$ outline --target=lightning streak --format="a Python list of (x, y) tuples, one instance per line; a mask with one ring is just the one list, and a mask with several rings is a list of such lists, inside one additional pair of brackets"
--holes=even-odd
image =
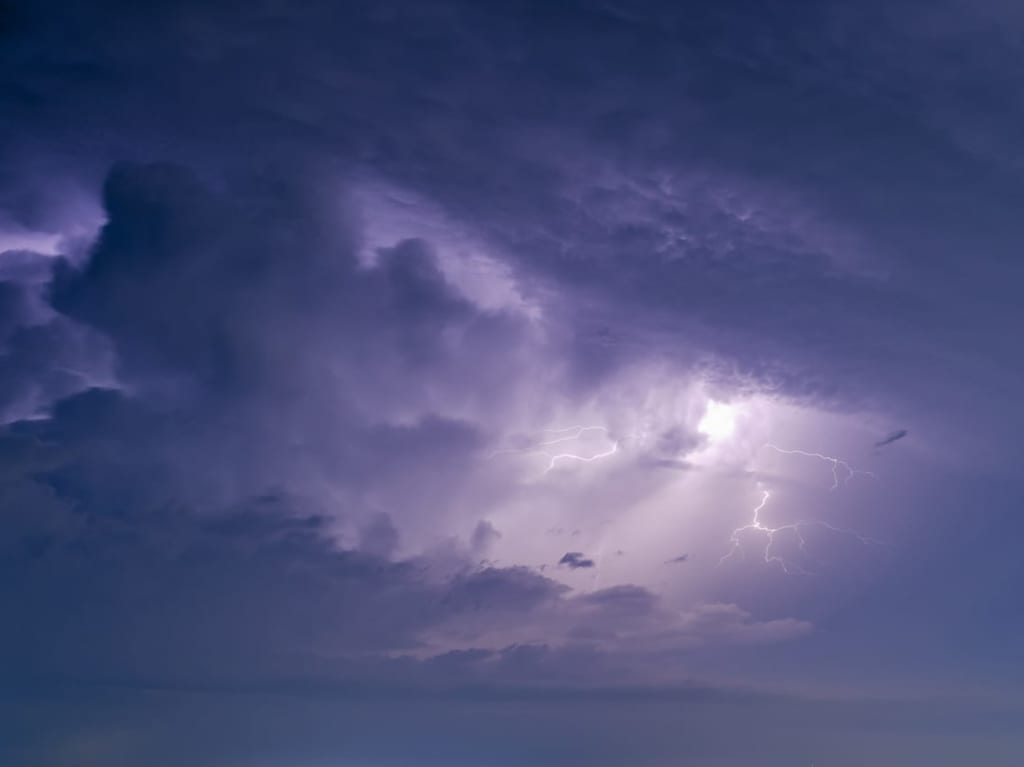
[[(863, 475), (877, 478), (873, 472), (853, 468), (845, 460), (815, 452), (811, 452), (798, 449), (784, 449), (768, 442), (764, 447), (779, 453), (789, 455), (797, 455), (819, 459), (830, 464), (833, 478), (833, 484), (830, 490), (835, 491), (841, 484), (846, 485), (855, 475)], [(840, 483), (840, 468), (843, 473), (843, 479)]]
[(542, 455), (548, 459), (548, 464), (543, 472), (544, 476), (555, 469), (559, 462), (570, 462), (591, 463), (611, 456), (618, 452), (619, 444), (618, 440), (611, 440), (611, 446), (607, 449), (592, 455), (583, 455), (573, 452), (561, 452), (555, 453), (544, 448), (580, 439), (585, 434), (591, 432), (600, 432), (608, 437), (608, 428), (601, 426), (590, 426), (578, 425), (559, 429), (550, 429), (544, 430), (543, 434), (556, 435), (553, 439), (547, 439), (536, 443), (530, 447), (519, 449), (509, 448), (492, 451), (487, 458), (505, 454)]
[[(801, 549), (805, 546), (805, 541), (797, 525), (788, 525), (780, 527), (768, 527), (761, 522), (760, 515), (771, 496), (769, 490), (762, 490), (760, 502), (753, 509), (751, 522), (734, 530), (729, 538), (733, 548), (719, 559), (719, 566), (742, 552), (742, 546), (741, 535), (747, 531), (754, 531), (767, 534), (767, 540), (764, 551), (764, 561), (769, 564), (778, 563), (787, 574), (795, 574), (785, 559), (772, 554), (771, 550), (775, 540), (775, 535), (785, 530), (792, 530), (799, 540)], [(798, 572), (802, 574), (807, 574), (801, 567)]]
[[(819, 520), (801, 520), (783, 525), (771, 527), (762, 522), (761, 515), (771, 496), (770, 491), (761, 488), (761, 499), (753, 509), (751, 522), (735, 529), (730, 536), (731, 549), (719, 561), (719, 566), (739, 554), (744, 555), (742, 544), (742, 534), (752, 531), (766, 536), (763, 558), (766, 564), (778, 564), (787, 575), (810, 575), (810, 571), (780, 555), (773, 552), (777, 534), (789, 532), (796, 538), (800, 552), (809, 556), (804, 530), (810, 527), (816, 527), (856, 538), (863, 545), (880, 544), (884, 542), (863, 535), (854, 530), (838, 527)], [(832, 491), (845, 484), (855, 475), (876, 476), (871, 472), (855, 469), (844, 460), (814, 452), (783, 449), (771, 444), (764, 445), (779, 453), (812, 457), (831, 464), (833, 479)]]

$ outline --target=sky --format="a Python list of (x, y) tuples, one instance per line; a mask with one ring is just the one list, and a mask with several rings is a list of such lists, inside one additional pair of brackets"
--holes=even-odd
[(1024, 12), (1008, 1), (458, 0), (1, 1), (0, 6), (0, 702), (0, 762), (17, 767), (312, 767), (488, 767), (1019, 766), (1024, 758), (1024, 518), (1020, 463), (1024, 242)]

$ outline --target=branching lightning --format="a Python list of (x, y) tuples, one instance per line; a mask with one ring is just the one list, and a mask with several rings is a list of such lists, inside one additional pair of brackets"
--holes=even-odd
[[(731, 548), (719, 561), (719, 566), (736, 557), (746, 555), (744, 541), (747, 536), (764, 536), (763, 559), (766, 564), (779, 566), (784, 573), (792, 575), (810, 575), (811, 571), (778, 549), (783, 536), (793, 536), (804, 562), (813, 561), (805, 534), (810, 528), (818, 528), (856, 539), (863, 545), (877, 545), (883, 542), (866, 536), (855, 530), (837, 526), (821, 520), (803, 519), (779, 525), (769, 525), (761, 518), (773, 494), (760, 481), (757, 486), (760, 498), (752, 510), (749, 522), (734, 529), (729, 537)], [(594, 425), (576, 425), (568, 427), (544, 430), (540, 439), (522, 448), (503, 448), (492, 451), (487, 458), (510, 454), (543, 456), (547, 462), (541, 476), (545, 476), (564, 463), (592, 463), (614, 456), (620, 450), (620, 441), (612, 438), (607, 427)], [(854, 467), (844, 459), (807, 450), (783, 448), (768, 442), (763, 447), (780, 454), (814, 459), (828, 464), (831, 471), (832, 481), (830, 492), (848, 484), (855, 476), (875, 477), (875, 473)], [(608, 448), (588, 453), (577, 448), (573, 449), (559, 447), (579, 440), (589, 433), (600, 433), (608, 441)]]
[[(846, 485), (855, 475), (862, 475), (876, 477), (872, 472), (853, 468), (845, 460), (815, 452), (811, 452), (798, 449), (784, 449), (768, 442), (764, 447), (779, 453), (789, 455), (797, 455), (819, 459), (831, 465), (833, 484), (830, 490), (835, 491), (841, 484)], [(840, 469), (843, 473), (842, 482), (840, 478)]]
[[(596, 426), (577, 425), (565, 428), (544, 430), (544, 434), (553, 436), (553, 438), (543, 440), (525, 448), (508, 448), (492, 451), (487, 458), (491, 458), (504, 454), (539, 455), (546, 457), (549, 461), (543, 473), (547, 474), (556, 468), (559, 462), (570, 462), (591, 463), (611, 456), (618, 452), (619, 442), (610, 438), (607, 427)], [(593, 455), (584, 455), (574, 452), (553, 452), (547, 448), (580, 439), (583, 435), (590, 432), (599, 432), (605, 435), (611, 442), (610, 447)]]
[[(811, 527), (823, 528), (836, 533), (855, 537), (862, 545), (881, 544), (878, 540), (865, 536), (854, 530), (838, 527), (819, 520), (802, 520), (774, 527), (764, 524), (760, 516), (772, 494), (757, 483), (762, 497), (752, 511), (752, 518), (750, 522), (734, 530), (730, 536), (731, 549), (719, 561), (719, 566), (739, 554), (743, 556), (742, 535), (751, 531), (766, 536), (763, 557), (765, 564), (778, 565), (788, 575), (810, 575), (810, 571), (773, 551), (777, 535), (788, 532), (795, 536), (800, 551), (809, 556), (804, 530)], [(769, 443), (764, 446), (781, 454), (806, 456), (830, 463), (833, 477), (832, 492), (857, 475), (875, 476), (872, 472), (856, 469), (844, 460), (834, 457), (798, 449), (784, 449)]]

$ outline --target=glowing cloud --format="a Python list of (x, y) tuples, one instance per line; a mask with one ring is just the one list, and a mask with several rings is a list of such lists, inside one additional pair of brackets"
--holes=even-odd
[(697, 426), (697, 430), (711, 441), (716, 442), (729, 438), (735, 433), (736, 429), (737, 414), (735, 406), (713, 400), (708, 400), (704, 414)]

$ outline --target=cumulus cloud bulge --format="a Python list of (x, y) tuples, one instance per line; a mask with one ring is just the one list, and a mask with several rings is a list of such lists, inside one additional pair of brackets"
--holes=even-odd
[(2, 0), (0, 21), (0, 763), (14, 767), (486, 767), (1007, 766), (1024, 765), (1024, 523), (1020, 460), (1024, 260), (1024, 13), (1008, 1), (668, 0), (258, 0)]

